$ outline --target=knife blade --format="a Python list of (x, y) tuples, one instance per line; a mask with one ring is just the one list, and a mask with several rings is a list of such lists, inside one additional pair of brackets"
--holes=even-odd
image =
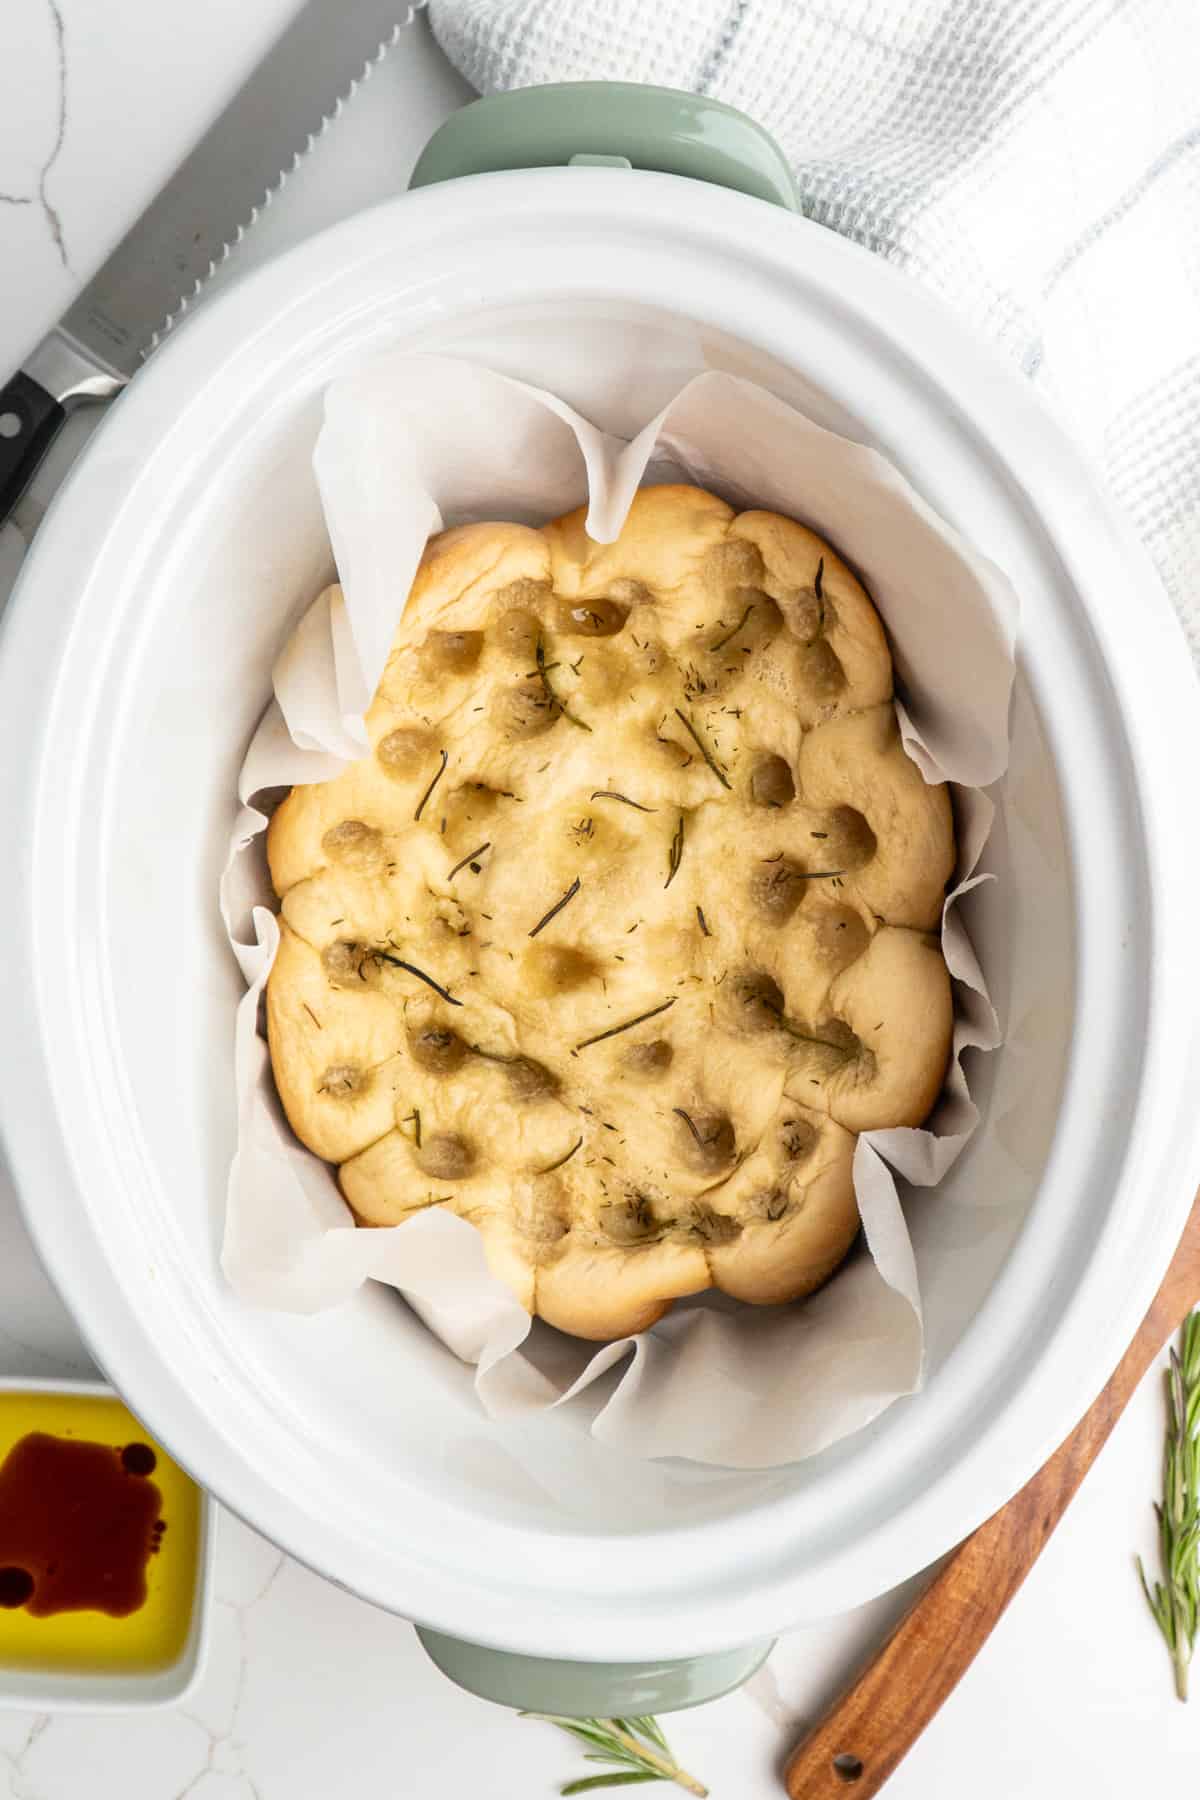
[(0, 391), (0, 524), (8, 517), (73, 406), (113, 398), (176, 324), (205, 282), (254, 223), (288, 173), (310, 150), (371, 69), (412, 22), (418, 7), (396, 0), (308, 0), (227, 106), (27, 362)]

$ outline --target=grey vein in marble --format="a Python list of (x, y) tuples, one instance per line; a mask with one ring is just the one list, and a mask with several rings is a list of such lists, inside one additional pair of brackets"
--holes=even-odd
[(58, 98), (58, 117), (55, 141), (39, 175), (38, 198), (64, 269), (71, 270), (60, 216), (48, 193), (48, 179), (63, 146), (67, 122), (67, 76), (65, 30), (62, 15), (56, 0), (47, 0), (53, 26), (57, 64)]
[(9, 1766), (14, 1783), (12, 1791), (15, 1797), (17, 1792), (16, 1783), (24, 1775), (24, 1764), (30, 1752), (51, 1721), (51, 1715), (43, 1712), (33, 1717), (24, 1741), (15, 1753), (0, 1751), (0, 1759)]
[(50, 176), (64, 144), (68, 118), (66, 39), (64, 21), (57, 0), (47, 0), (53, 36), (56, 63), (57, 115), (55, 137), (49, 153), (38, 172), (36, 192), (31, 194), (0, 192), (0, 205), (23, 206), (38, 203), (64, 270), (70, 272), (71, 268), (61, 217), (49, 194), (48, 184)]
[[(207, 1738), (207, 1750), (200, 1765), (189, 1776), (182, 1788), (175, 1790), (172, 1800), (183, 1800), (204, 1785), (208, 1776), (221, 1776), (243, 1785), (247, 1800), (261, 1800), (259, 1786), (242, 1761), (248, 1742), (239, 1732), (248, 1657), (245, 1615), (266, 1599), (290, 1560), (283, 1551), (274, 1550), (270, 1569), (247, 1599), (216, 1598), (215, 1606), (231, 1616), (238, 1640), (237, 1671), (227, 1712), (210, 1722), (186, 1703), (176, 1709), (178, 1715)], [(12, 1749), (0, 1748), (0, 1793), (14, 1800), (36, 1800), (35, 1790), (28, 1788), (27, 1759), (43, 1734), (54, 1722), (55, 1715), (40, 1713), (31, 1718), (23, 1740)]]
[(209, 1741), (205, 1763), (174, 1800), (183, 1800), (210, 1773), (227, 1774), (245, 1783), (252, 1800), (260, 1800), (258, 1786), (241, 1761), (248, 1742), (237, 1733), (244, 1696), (248, 1651), (244, 1614), (265, 1600), (288, 1563), (286, 1553), (279, 1551), (269, 1573), (249, 1599), (237, 1602), (218, 1596), (214, 1604), (232, 1614), (238, 1641), (238, 1665), (227, 1723), (217, 1730), (187, 1704), (178, 1707), (180, 1714), (204, 1732)]

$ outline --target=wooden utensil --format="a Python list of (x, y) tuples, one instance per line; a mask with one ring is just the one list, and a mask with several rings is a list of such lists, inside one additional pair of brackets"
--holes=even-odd
[(799, 1745), (786, 1767), (785, 1780), (790, 1800), (867, 1800), (878, 1792), (970, 1666), (1045, 1545), (1151, 1363), (1200, 1298), (1200, 1198), (1198, 1194), (1176, 1253), (1140, 1328), (1110, 1380), (1076, 1429), (1021, 1491), (959, 1546), (866, 1668)]

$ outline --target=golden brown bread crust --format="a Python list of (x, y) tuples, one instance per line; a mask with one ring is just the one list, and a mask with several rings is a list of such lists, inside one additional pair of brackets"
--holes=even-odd
[(922, 1123), (942, 1083), (951, 1035), (951, 994), (936, 932), (955, 845), (946, 789), (926, 784), (898, 740), (887, 641), (866, 593), (826, 543), (787, 518), (731, 508), (698, 488), (643, 488), (615, 545), (592, 543), (577, 512), (538, 531), (503, 523), (452, 529), (429, 543), (367, 722), (373, 753), (332, 781), (293, 789), (271, 820), (267, 849), (284, 925), (267, 995), (271, 1058), (284, 1107), (300, 1140), (334, 1164), (359, 1224), (386, 1225), (441, 1204), (478, 1225), (490, 1265), (529, 1309), (578, 1336), (606, 1339), (651, 1325), (676, 1298), (714, 1285), (753, 1303), (788, 1301), (821, 1284), (843, 1258), (858, 1228), (851, 1165), (858, 1131)]

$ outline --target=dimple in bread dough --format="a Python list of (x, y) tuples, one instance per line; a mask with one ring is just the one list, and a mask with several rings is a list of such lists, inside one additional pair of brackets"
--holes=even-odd
[(273, 816), (267, 850), (281, 909), (281, 941), (266, 995), (276, 1085), (296, 1136), (333, 1165), (359, 1225), (392, 1225), (431, 1205), (448, 1208), (480, 1229), (489, 1265), (527, 1309), (581, 1338), (608, 1339), (648, 1327), (678, 1298), (714, 1285), (747, 1302), (790, 1301), (825, 1281), (858, 1231), (851, 1162), (859, 1131), (923, 1122), (944, 1080), (952, 1027), (951, 991), (937, 931), (955, 846), (947, 790), (926, 784), (898, 739), (889, 651), (878, 616), (853, 574), (814, 533), (777, 514), (733, 509), (697, 487), (643, 488), (615, 544), (590, 541), (580, 511), (538, 530), (502, 523), (454, 528), (429, 542), (366, 723), (373, 752), (331, 781), (294, 788)]

